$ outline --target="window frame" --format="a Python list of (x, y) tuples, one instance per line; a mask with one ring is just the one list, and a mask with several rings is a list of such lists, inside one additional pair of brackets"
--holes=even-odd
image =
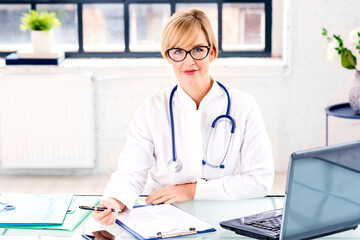
[[(272, 49), (272, 0), (50, 0), (0, 0), (0, 4), (29, 4), (32, 9), (36, 9), (36, 4), (77, 4), (77, 13), (78, 23), (77, 28), (78, 36), (78, 51), (74, 52), (66, 52), (66, 58), (88, 58), (92, 57), (103, 58), (160, 58), (162, 57), (160, 52), (140, 52), (130, 51), (130, 33), (129, 4), (151, 4), (155, 3), (164, 4), (170, 4), (171, 15), (175, 12), (176, 4), (179, 3), (191, 3), (195, 4), (208, 3), (217, 3), (218, 19), (218, 38), (219, 56), (220, 58), (233, 57), (258, 57), (267, 58), (271, 57)], [(264, 3), (265, 15), (265, 47), (263, 51), (223, 51), (222, 46), (222, 16), (223, 4), (227, 3)], [(83, 31), (83, 4), (113, 4), (115, 3), (119, 3), (124, 5), (124, 41), (125, 47), (124, 51), (104, 52), (84, 52)], [(4, 57), (12, 52), (0, 52), (0, 57)]]

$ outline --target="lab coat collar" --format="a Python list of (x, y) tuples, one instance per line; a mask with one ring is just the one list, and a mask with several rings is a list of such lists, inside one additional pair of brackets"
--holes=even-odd
[[(212, 86), (210, 90), (202, 100), (200, 103), (199, 108), (199, 110), (205, 106), (206, 106), (208, 102), (210, 102), (212, 98), (220, 94), (221, 94), (222, 89), (221, 88), (217, 83), (218, 82), (214, 81), (211, 77), (211, 79), (213, 82)], [(177, 89), (179, 94), (179, 96), (180, 102), (185, 106), (190, 109), (196, 110), (197, 108), (196, 104), (192, 98), (182, 89), (180, 85), (179, 84)]]

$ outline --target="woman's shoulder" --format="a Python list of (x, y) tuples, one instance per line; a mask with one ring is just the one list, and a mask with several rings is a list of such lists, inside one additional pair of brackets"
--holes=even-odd
[(253, 103), (251, 104), (256, 104), (256, 101), (253, 95), (252, 95), (237, 88), (231, 86), (227, 86), (227, 87), (229, 90), (229, 92), (231, 99), (235, 99), (233, 100), (237, 102), (242, 102), (246, 104)]

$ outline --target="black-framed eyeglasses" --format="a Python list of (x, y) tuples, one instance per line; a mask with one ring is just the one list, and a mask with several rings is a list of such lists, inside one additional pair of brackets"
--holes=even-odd
[(175, 48), (169, 49), (166, 51), (171, 60), (175, 61), (176, 62), (180, 62), (184, 60), (187, 56), (187, 54), (190, 54), (191, 57), (196, 60), (201, 60), (205, 59), (208, 55), (209, 54), (210, 46), (197, 46), (188, 51), (185, 50), (180, 48)]
[(0, 212), (8, 211), (11, 210), (15, 209), (15, 205), (14, 207), (13, 205), (1, 202), (0, 203)]

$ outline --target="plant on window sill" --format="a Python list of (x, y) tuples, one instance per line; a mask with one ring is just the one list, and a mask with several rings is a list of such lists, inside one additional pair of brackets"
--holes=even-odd
[(32, 9), (30, 13), (24, 13), (21, 18), (20, 30), (25, 31), (28, 29), (32, 30), (31, 35), (33, 51), (36, 52), (52, 52), (53, 45), (53, 41), (52, 30), (53, 28), (61, 25), (61, 24), (57, 17), (55, 12), (48, 12), (44, 11), (38, 12)]

